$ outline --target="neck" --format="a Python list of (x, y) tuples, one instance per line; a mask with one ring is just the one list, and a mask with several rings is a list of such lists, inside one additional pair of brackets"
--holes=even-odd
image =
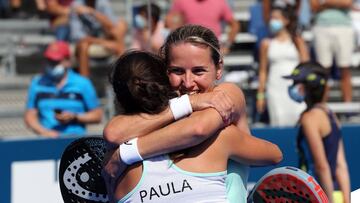
[(279, 31), (276, 36), (277, 39), (282, 40), (286, 40), (290, 38), (290, 35), (287, 30), (283, 29), (284, 30)]

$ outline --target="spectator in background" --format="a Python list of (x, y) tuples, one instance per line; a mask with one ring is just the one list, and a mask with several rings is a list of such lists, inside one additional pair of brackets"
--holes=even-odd
[(91, 123), (97, 123), (101, 121), (102, 117), (102, 110), (99, 105), (98, 99), (94, 87), (89, 80), (72, 71), (70, 67), (70, 51), (69, 46), (66, 42), (60, 41), (56, 41), (48, 46), (44, 54), (47, 60), (47, 64), (43, 74), (34, 77), (29, 88), (28, 97), (24, 119), (28, 127), (38, 134), (42, 136), (55, 138), (64, 135), (84, 135), (86, 132), (85, 125)]
[(271, 17), (271, 13), (272, 7), (280, 7), (293, 6), (295, 9), (296, 14), (294, 15), (298, 16), (299, 12), (298, 14), (299, 11), (301, 0), (262, 0), (263, 18), (266, 24), (270, 24), (269, 23)]
[(231, 46), (235, 40), (236, 35), (240, 30), (239, 24), (234, 17), (231, 9), (228, 4), (226, 0), (174, 0), (169, 12), (169, 16), (167, 16), (166, 20), (166, 24), (171, 30), (183, 24), (196, 24), (201, 25), (210, 29), (214, 32), (219, 39), (220, 39), (221, 34), (225, 32), (222, 28), (222, 23), (225, 22), (229, 29), (226, 41), (221, 42), (221, 50), (223, 54), (227, 54), (230, 50)]
[(291, 75), (284, 77), (293, 80), (293, 84), (290, 88), (289, 94), (291, 98), (297, 101), (304, 100), (308, 108), (301, 114), (300, 121), (300, 129), (298, 134), (297, 143), (300, 159), (300, 168), (306, 171), (317, 179), (321, 186), (332, 203), (350, 203), (350, 181), (347, 163), (345, 157), (343, 141), (338, 120), (336, 116), (326, 105), (326, 96), (327, 72), (320, 64), (308, 62), (299, 64), (294, 70)]
[(315, 15), (315, 20), (313, 29), (314, 39), (314, 47), (318, 62), (329, 70), (333, 64), (333, 60), (335, 56), (336, 65), (340, 70), (341, 80), (340, 84), (343, 96), (343, 100), (346, 102), (352, 102), (352, 96), (351, 75), (350, 68), (352, 61), (352, 53), (354, 49), (354, 33), (349, 12), (352, 6), (352, 1), (350, 0), (333, 1), (325, 0), (311, 0), (311, 7)]
[(25, 0), (27, 1), (19, 0), (9, 0), (9, 2), (11, 10), (11, 18), (16, 18), (25, 19), (33, 17), (42, 17), (45, 10), (45, 0)]
[(10, 7), (8, 1), (9, 0), (0, 0), (0, 18), (2, 19), (10, 17)]
[(301, 28), (305, 27), (309, 20), (310, 16), (310, 9), (305, 6), (308, 6), (307, 1), (309, 0), (259, 0), (250, 7), (250, 13), (249, 32), (256, 36), (256, 42), (254, 50), (254, 60), (258, 62), (259, 60), (259, 50), (261, 41), (265, 38), (270, 36), (269, 29), (268, 31), (270, 16), (271, 18), (271, 11), (273, 7), (283, 7), (290, 6), (294, 7), (295, 16), (299, 16), (297, 23)]
[[(148, 8), (147, 4), (140, 6), (138, 12), (135, 16), (135, 32), (133, 36), (134, 37), (132, 41), (131, 48), (136, 49), (149, 51), (154, 53), (158, 53), (160, 48), (163, 44), (168, 34), (164, 26), (164, 22), (160, 20), (161, 13), (161, 9), (157, 5), (152, 3), (151, 6), (151, 13), (150, 18), (151, 26), (148, 25), (149, 21), (148, 16)], [(151, 30), (148, 29), (151, 28)]]
[(46, 3), (46, 12), (49, 14), (51, 26), (54, 31), (57, 40), (65, 41), (69, 41), (70, 37), (69, 17), (71, 8), (70, 7), (70, 6), (73, 1), (74, 0), (47, 0)]
[(113, 55), (111, 54), (121, 55), (125, 49), (124, 39), (127, 28), (126, 22), (124, 20), (118, 19), (113, 13), (110, 2), (107, 0), (75, 0), (72, 6), (72, 11), (70, 17), (70, 26), (71, 30), (70, 34), (72, 42), (77, 43), (76, 52), (79, 65), (79, 73), (85, 76), (89, 76), (90, 73), (89, 68), (89, 57), (105, 57)]
[(288, 91), (289, 82), (281, 77), (285, 75), (289, 75), (295, 66), (300, 62), (309, 60), (308, 48), (307, 48), (306, 44), (299, 34), (296, 33), (296, 18), (294, 8), (290, 6), (284, 7), (276, 7), (272, 9), (269, 25), (272, 37), (263, 39), (260, 46), (259, 61), (259, 85), (256, 97), (257, 99), (256, 105), (258, 113), (264, 112), (267, 103), (270, 119), (270, 124), (276, 126), (284, 126), (295, 125), (300, 114), (305, 108), (304, 103), (300, 104), (295, 102), (290, 99), (287, 93)]
[(355, 50), (358, 51), (360, 50), (360, 0), (354, 0), (352, 5), (352, 9), (350, 13), (351, 18), (352, 20), (352, 24), (354, 29), (355, 35), (355, 42), (356, 46)]

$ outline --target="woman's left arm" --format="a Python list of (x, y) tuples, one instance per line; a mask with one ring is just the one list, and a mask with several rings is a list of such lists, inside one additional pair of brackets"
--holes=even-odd
[(342, 191), (345, 203), (350, 203), (350, 180), (349, 175), (348, 168), (345, 156), (343, 140), (340, 140), (337, 158), (336, 175), (337, 182), (339, 183), (340, 190)]
[(334, 188), (333, 187), (333, 182), (331, 176), (331, 172), (329, 164), (326, 157), (325, 150), (323, 145), (319, 127), (320, 124), (316, 118), (318, 117), (316, 112), (312, 111), (303, 114), (300, 122), (303, 127), (306, 139), (310, 148), (311, 154), (313, 158), (315, 167), (315, 172), (319, 179), (320, 184), (324, 190), (329, 199), (329, 202), (333, 202), (332, 196)]

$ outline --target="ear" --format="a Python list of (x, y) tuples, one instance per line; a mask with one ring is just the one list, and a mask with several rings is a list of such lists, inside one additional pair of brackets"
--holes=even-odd
[(223, 70), (224, 68), (223, 59), (220, 59), (216, 72), (216, 80), (220, 80), (222, 76)]

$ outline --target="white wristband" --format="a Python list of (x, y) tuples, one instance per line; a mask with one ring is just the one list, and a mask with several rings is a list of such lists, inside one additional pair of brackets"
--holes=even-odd
[(136, 162), (140, 161), (144, 160), (143, 159), (139, 153), (138, 151), (137, 142), (137, 138), (135, 138), (125, 142), (119, 146), (119, 154), (122, 161), (128, 165), (130, 165)]
[(174, 98), (170, 100), (169, 101), (169, 105), (175, 120), (177, 120), (185, 116), (189, 115), (193, 112), (189, 97), (187, 94), (185, 94), (180, 97)]

